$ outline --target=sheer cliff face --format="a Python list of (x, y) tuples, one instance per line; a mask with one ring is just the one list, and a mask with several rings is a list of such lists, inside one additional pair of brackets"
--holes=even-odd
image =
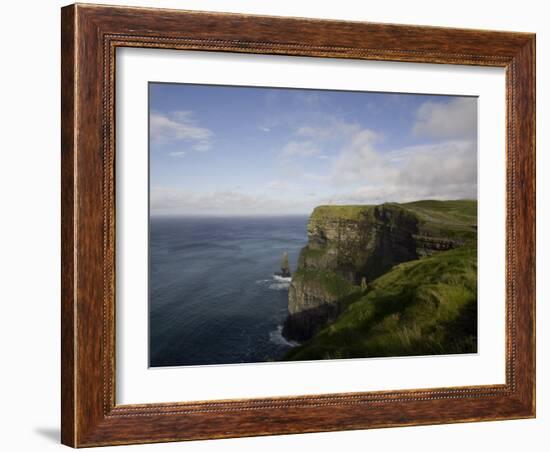
[(334, 271), (352, 283), (358, 284), (363, 276), (368, 280), (376, 278), (397, 263), (418, 258), (414, 236), (418, 233), (418, 219), (404, 209), (390, 205), (370, 207), (350, 207), (351, 211), (346, 214), (345, 207), (317, 207), (313, 213), (308, 224), (308, 245), (302, 250), (298, 266), (305, 269), (310, 268)]
[(361, 282), (368, 283), (391, 269), (394, 265), (457, 246), (461, 241), (442, 234), (441, 228), (428, 217), (398, 204), (384, 204), (377, 206), (320, 206), (313, 211), (308, 224), (308, 244), (302, 249), (289, 291), (288, 316), (283, 332), (286, 337), (298, 340), (306, 340), (339, 315), (343, 308), (362, 293)]

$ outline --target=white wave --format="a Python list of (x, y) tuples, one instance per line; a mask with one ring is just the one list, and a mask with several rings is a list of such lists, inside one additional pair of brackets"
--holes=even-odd
[(288, 290), (291, 282), (291, 277), (282, 277), (277, 275), (273, 275), (271, 279), (267, 279), (257, 280), (256, 284), (267, 286), (268, 289), (275, 290)]
[(274, 274), (272, 278), (275, 282), (269, 285), (269, 289), (276, 290), (286, 290), (289, 288), (291, 281), (291, 277), (284, 277), (277, 275)]
[(272, 331), (269, 333), (270, 339), (270, 341), (278, 345), (288, 346), (291, 347), (295, 347), (299, 345), (299, 343), (295, 341), (289, 340), (287, 340), (282, 334), (283, 325), (279, 325), (276, 330)]
[(269, 285), (268, 288), (272, 290), (286, 290), (289, 288), (290, 284), (289, 282), (276, 282)]

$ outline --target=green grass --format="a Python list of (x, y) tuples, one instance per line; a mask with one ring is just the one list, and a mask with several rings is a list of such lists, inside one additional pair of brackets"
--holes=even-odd
[(471, 243), (477, 241), (477, 200), (471, 200), (439, 201), (433, 200), (425, 200), (408, 203), (398, 204), (403, 208), (416, 215), (419, 220), (419, 233), (426, 234), (433, 236), (439, 236)]
[(310, 217), (310, 225), (329, 220), (353, 220), (372, 219), (375, 207), (383, 207), (397, 211), (401, 209), (408, 214), (417, 218), (418, 222), (419, 233), (437, 237), (442, 237), (472, 243), (477, 240), (477, 200), (454, 200), (448, 201), (426, 200), (407, 203), (387, 203), (380, 206), (366, 205), (325, 205), (316, 207)]
[(310, 217), (310, 222), (314, 222), (322, 220), (330, 219), (359, 220), (368, 211), (374, 206), (368, 205), (322, 205), (324, 206), (319, 206), (314, 209)]
[(304, 255), (302, 257), (305, 259), (312, 259), (317, 260), (321, 258), (327, 253), (328, 249), (328, 247), (322, 248), (318, 248), (306, 247), (300, 252)]
[[(426, 258), (400, 264), (369, 284), (368, 290), (360, 298), (356, 297), (336, 320), (307, 342), (289, 352), (285, 359), (294, 360), (396, 356), (476, 352), (477, 312), (477, 253), (475, 247), (464, 247), (458, 249), (442, 252)], [(328, 290), (353, 292), (351, 288), (328, 272), (322, 279)], [(319, 271), (309, 274), (305, 272), (297, 277), (319, 278)]]
[(335, 299), (339, 299), (359, 290), (361, 290), (349, 282), (339, 275), (329, 270), (305, 269), (298, 269), (293, 276), (293, 282), (298, 285), (310, 286), (313, 285), (318, 285), (331, 297)]
[(452, 201), (426, 200), (400, 204), (403, 206), (419, 211), (426, 211), (426, 212), (443, 214), (448, 217), (449, 216), (453, 217), (458, 221), (475, 221), (477, 217), (477, 200), (456, 200)]

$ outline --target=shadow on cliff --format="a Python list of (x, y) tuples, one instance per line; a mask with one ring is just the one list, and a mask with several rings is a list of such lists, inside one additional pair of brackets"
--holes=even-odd
[(288, 316), (283, 326), (282, 334), (286, 339), (299, 342), (304, 342), (312, 337), (327, 325), (335, 321), (338, 317), (346, 308), (350, 304), (359, 299), (364, 295), (364, 291), (357, 291), (331, 303), (326, 303)]

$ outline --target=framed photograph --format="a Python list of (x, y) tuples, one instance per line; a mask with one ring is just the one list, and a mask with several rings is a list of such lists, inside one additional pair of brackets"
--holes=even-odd
[(534, 34), (75, 4), (62, 8), (62, 443), (80, 447), (535, 417), (535, 38)]

